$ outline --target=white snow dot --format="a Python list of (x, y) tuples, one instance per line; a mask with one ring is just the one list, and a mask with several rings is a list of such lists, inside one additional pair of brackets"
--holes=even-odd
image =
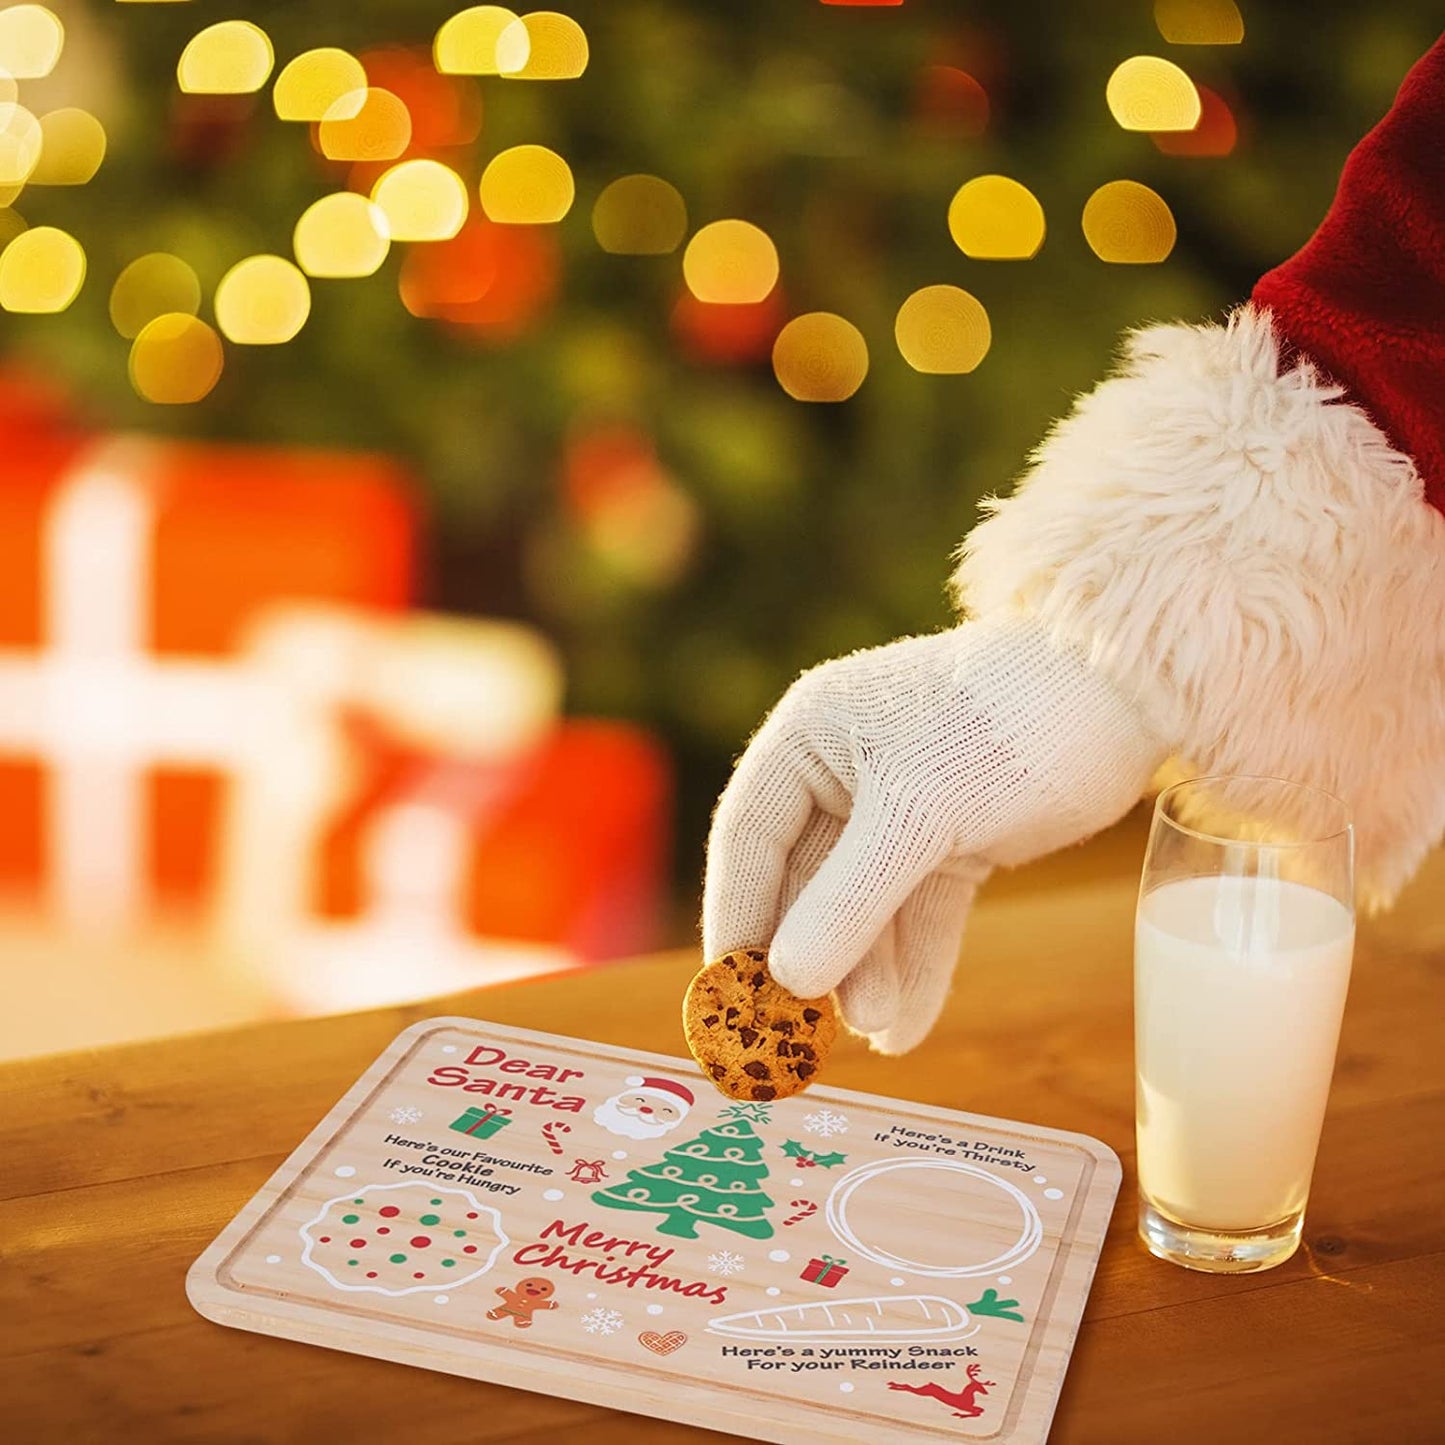
[(789, 1251), (781, 1249), (771, 1250), (768, 1257), (771, 1261), (778, 1262), (787, 1262), (791, 1257)]
[(348, 1165), (338, 1166), (334, 1171), (335, 1176), (341, 1178), (352, 1178), (357, 1172), (356, 1167)]
[(546, 1200), (553, 1201), (563, 1200), (564, 1196), (564, 1191), (559, 1189), (554, 1188), (545, 1190), (542, 1197)]
[(1002, 1285), (1007, 1285), (1012, 1283), (1012, 1276), (1002, 1275), (998, 1277), (997, 1282)]
[(282, 1257), (277, 1254), (271, 1254), (266, 1257), (266, 1262), (269, 1264), (275, 1264), (281, 1262)]
[(1032, 1176), (1032, 1182), (1039, 1185), (1043, 1185), (1047, 1183), (1047, 1177), (1041, 1174), (1036, 1174)]
[(663, 1311), (663, 1306), (656, 1304), (647, 1305), (647, 1313), (650, 1315), (660, 1315)]
[(791, 1187), (803, 1187), (805, 1181), (801, 1178), (793, 1178), (790, 1182)]
[(1056, 1188), (1049, 1188), (1044, 1191), (1045, 1198), (1055, 1200), (1063, 1198), (1063, 1190)]
[(780, 1295), (781, 1291), (777, 1286), (767, 1287), (766, 1294), (770, 1296), (776, 1296)]
[(612, 1155), (613, 1159), (621, 1160), (628, 1157), (627, 1151), (623, 1150), (615, 1150)]
[(894, 1277), (890, 1279), (890, 1284), (895, 1287), (900, 1287), (905, 1285), (905, 1280), (900, 1277)]
[(441, 1051), (446, 1054), (453, 1054), (458, 1051), (456, 1046), (452, 1045), (442, 1046)]
[(444, 1305), (448, 1303), (450, 1296), (443, 1294), (434, 1297), (434, 1303), (438, 1305)]
[(849, 1393), (853, 1392), (855, 1387), (853, 1383), (848, 1381), (840, 1382), (839, 1388), (841, 1393)]

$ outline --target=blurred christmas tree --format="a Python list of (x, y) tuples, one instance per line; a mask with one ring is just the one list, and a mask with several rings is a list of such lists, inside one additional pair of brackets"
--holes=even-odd
[[(665, 733), (682, 762), (684, 874), (694, 877), (704, 814), (746, 734), (798, 668), (829, 654), (944, 623), (947, 557), (983, 493), (1006, 485), (1046, 423), (1102, 371), (1119, 329), (1155, 318), (1218, 312), (1306, 237), (1326, 206), (1339, 164), (1439, 26), (1435, 0), (1280, 7), (1242, 1), (1243, 43), (1181, 44), (1191, 19), (1231, 11), (1227, 0), (1159, 0), (1086, 7), (1022, 0), (960, 8), (948, 0), (872, 6), (792, 0), (557, 0), (585, 31), (591, 55), (580, 77), (559, 82), (436, 74), (431, 44), (456, 2), (357, 0), (346, 6), (243, 0), (227, 13), (260, 26), (274, 47), (276, 72), (305, 50), (336, 46), (359, 58), (369, 84), (399, 97), (410, 133), (399, 155), (331, 145), (317, 127), (278, 119), (270, 81), (251, 94), (182, 94), (176, 62), (210, 17), (189, 6), (51, 0), (67, 35), (54, 75), (9, 86), (32, 113), (83, 107), (103, 120), (110, 149), (87, 185), (0, 187), (0, 243), (28, 225), (60, 227), (85, 247), (88, 279), (61, 315), (3, 317), (0, 348), (68, 379), (100, 424), (241, 439), (375, 447), (407, 458), (429, 491), (435, 516), (434, 604), (541, 621), (567, 650), (574, 710), (641, 718)], [(113, 284), (138, 257), (165, 251), (192, 270), (154, 284), (197, 288), (205, 320), (223, 274), (251, 254), (291, 255), (297, 219), (328, 192), (363, 191), (406, 156), (437, 159), (465, 180), (472, 215), (454, 240), (394, 243), (375, 275), (310, 281), (310, 316), (288, 345), (226, 345), (220, 382), (192, 406), (157, 406), (137, 396), (126, 368), (131, 322)], [(910, 294), (941, 283), (964, 288), (987, 310), (992, 344), (968, 375), (922, 375), (894, 343), (895, 316)], [(971, 259), (949, 234), (949, 203), (966, 180), (995, 172), (1023, 182), (1042, 205), (1047, 239), (1028, 261)], [(722, 218), (745, 218), (776, 245), (781, 279), (763, 299), (724, 307), (688, 292), (681, 241)], [(1085, 241), (1080, 214), (1097, 187), (1120, 178), (1144, 183), (1166, 202), (1178, 240), (1158, 264), (1107, 265)], [(545, 145), (569, 163), (576, 199), (557, 223), (498, 226), (482, 214), (477, 183), (493, 157), (520, 145)], [(1139, 53), (1172, 59), (1198, 87), (1204, 110), (1195, 132), (1164, 136), (1122, 129), (1105, 104), (1105, 84), (1120, 62)], [(788, 318), (813, 311), (845, 316), (867, 344), (867, 379), (841, 404), (807, 404), (788, 392), (843, 383), (852, 333), (797, 353), (794, 375), (774, 376), (773, 341)], [(548, 203), (548, 178), (534, 165), (511, 182), (495, 173), (489, 214)], [(12, 94), (0, 91), (0, 154), (23, 143)], [(606, 192), (634, 174), (658, 179)]]

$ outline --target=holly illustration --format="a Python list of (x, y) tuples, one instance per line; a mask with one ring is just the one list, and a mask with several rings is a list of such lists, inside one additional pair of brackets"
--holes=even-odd
[(788, 1140), (782, 1146), (784, 1153), (795, 1160), (800, 1167), (818, 1167), (831, 1168), (846, 1161), (846, 1155), (839, 1152), (817, 1153), (798, 1141)]
[(1023, 1314), (1018, 1312), (1019, 1301), (1015, 1299), (1001, 1299), (995, 1289), (987, 1288), (978, 1300), (965, 1306), (971, 1314), (989, 1316), (1023, 1322), (1024, 1318)]
[(769, 1171), (762, 1159), (764, 1144), (747, 1118), (735, 1117), (708, 1128), (692, 1140), (668, 1149), (660, 1162), (630, 1171), (625, 1181), (592, 1194), (593, 1201), (606, 1207), (664, 1214), (665, 1218), (656, 1227), (659, 1234), (696, 1239), (698, 1223), (708, 1224), (756, 1239), (770, 1238), (775, 1231), (763, 1213), (775, 1203), (760, 1188)]

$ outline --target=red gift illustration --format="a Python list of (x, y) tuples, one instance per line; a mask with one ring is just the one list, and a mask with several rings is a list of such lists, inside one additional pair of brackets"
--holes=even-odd
[(803, 1280), (832, 1288), (848, 1273), (845, 1261), (826, 1254), (818, 1258), (810, 1259), (800, 1275)]
[(513, 1121), (507, 1116), (511, 1112), (490, 1106), (467, 1108), (462, 1115), (450, 1124), (451, 1129), (474, 1137), (485, 1138), (493, 1136)]

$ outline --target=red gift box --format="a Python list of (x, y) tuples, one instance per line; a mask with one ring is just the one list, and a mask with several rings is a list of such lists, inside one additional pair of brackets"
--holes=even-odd
[(241, 653), (244, 632), (258, 610), (281, 599), (311, 599), (399, 610), (411, 591), (415, 522), (403, 476), (391, 463), (365, 456), (93, 438), (16, 418), (0, 408), (6, 475), (0, 494), (0, 889), (49, 899), (63, 918), (95, 926), (136, 918), (156, 899), (194, 903), (212, 893), (218, 859), (224, 791), (247, 744), (251, 678)]
[(819, 1258), (810, 1259), (799, 1276), (802, 1280), (832, 1288), (848, 1273), (845, 1262), (826, 1254)]

